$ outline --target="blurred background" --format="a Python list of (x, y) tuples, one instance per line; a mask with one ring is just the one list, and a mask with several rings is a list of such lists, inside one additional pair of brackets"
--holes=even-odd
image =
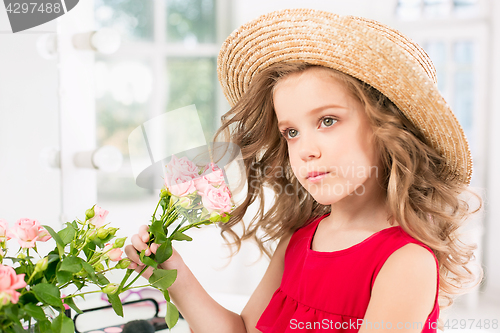
[[(500, 319), (500, 263), (496, 255), (500, 253), (500, 176), (496, 171), (500, 169), (500, 131), (495, 130), (500, 124), (500, 61), (500, 0), (263, 0), (82, 0), (75, 8), (58, 19), (12, 35), (4, 7), (0, 8), (0, 216), (12, 224), (21, 217), (29, 217), (55, 227), (83, 216), (85, 210), (96, 204), (110, 211), (107, 221), (120, 229), (118, 236), (130, 236), (149, 220), (158, 200), (158, 192), (136, 186), (131, 167), (127, 139), (132, 130), (153, 117), (195, 103), (208, 143), (220, 124), (220, 117), (230, 109), (217, 80), (216, 60), (220, 46), (231, 32), (245, 22), (271, 10), (305, 7), (371, 18), (394, 27), (416, 40), (429, 54), (437, 70), (439, 88), (461, 123), (471, 146), (474, 166), (471, 188), (483, 197), (484, 207), (467, 225), (465, 235), (468, 241), (477, 243), (476, 260), (485, 270), (484, 282), (472, 292), (458, 299), (455, 306), (443, 315), (458, 319)], [(267, 268), (268, 260), (260, 256), (256, 245), (248, 241), (232, 260), (228, 259), (230, 252), (215, 226), (190, 231), (193, 241), (174, 245), (208, 292), (225, 306), (236, 312), (242, 309)], [(250, 208), (245, 220), (249, 223), (258, 206), (258, 202)], [(272, 203), (273, 196), (268, 194), (266, 208)], [(98, 151), (91, 165), (89, 155)], [(485, 326), (468, 330), (488, 330)]]

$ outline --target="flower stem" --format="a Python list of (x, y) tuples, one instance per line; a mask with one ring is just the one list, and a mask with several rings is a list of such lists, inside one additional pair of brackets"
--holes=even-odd
[(159, 200), (154, 212), (152, 217), (153, 219), (152, 223), (153, 222), (156, 220), (156, 213), (159, 206), (161, 202), (162, 198), (159, 199), (161, 200)]
[(89, 264), (93, 265), (100, 261), (100, 258), (104, 255), (114, 249), (112, 248), (111, 248), (106, 251), (102, 253), (98, 254), (99, 255), (94, 258), (91, 258), (91, 262), (90, 260)]
[(88, 243), (88, 242), (87, 238), (81, 248), (80, 247), (75, 255), (76, 256), (80, 255), (79, 254), (82, 250)]
[(81, 296), (87, 294), (93, 293), (102, 292), (102, 290), (97, 290), (95, 291), (91, 291), (78, 294), (74, 294), (70, 295), (64, 297), (64, 299), (68, 298), (72, 298), (77, 296)]
[(193, 223), (186, 226), (180, 229), (179, 228), (179, 232), (183, 232), (193, 227), (200, 225), (205, 225), (212, 224), (213, 222), (209, 220), (204, 220), (202, 221)]
[(140, 277), (149, 266), (145, 266), (139, 274), (135, 277), (133, 281), (128, 284), (124, 289), (124, 291), (129, 289), (130, 286)]
[(56, 286), (61, 290), (63, 289), (72, 283), (72, 281), (70, 281), (62, 285)]
[(129, 278), (133, 271), (132, 269), (127, 269), (127, 272), (126, 272), (124, 277), (121, 282), (118, 290), (121, 291), (128, 278)]

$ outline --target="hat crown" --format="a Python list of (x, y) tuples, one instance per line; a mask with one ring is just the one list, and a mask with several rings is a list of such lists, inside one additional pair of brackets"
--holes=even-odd
[(436, 70), (429, 56), (422, 47), (406, 36), (397, 30), (393, 28), (374, 20), (361, 17), (351, 16), (347, 16), (347, 17), (357, 21), (376, 31), (383, 33), (387, 38), (395, 43), (419, 64), (430, 79), (437, 85), (437, 79)]

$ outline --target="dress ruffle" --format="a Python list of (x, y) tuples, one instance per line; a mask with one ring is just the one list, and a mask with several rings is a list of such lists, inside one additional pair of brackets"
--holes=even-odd
[(356, 326), (359, 318), (326, 312), (306, 305), (289, 296), (279, 287), (273, 295), (271, 300), (268, 306), (261, 316), (256, 326), (257, 329), (264, 333), (281, 333), (304, 332), (357, 332), (361, 326), (361, 318), (359, 321), (360, 327)]

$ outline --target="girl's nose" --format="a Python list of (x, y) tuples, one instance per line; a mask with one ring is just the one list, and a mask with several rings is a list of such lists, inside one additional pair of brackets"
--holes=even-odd
[(319, 143), (315, 137), (311, 135), (302, 135), (300, 142), (299, 152), (299, 156), (302, 160), (307, 161), (308, 161), (315, 158), (319, 158), (321, 154), (319, 146)]

